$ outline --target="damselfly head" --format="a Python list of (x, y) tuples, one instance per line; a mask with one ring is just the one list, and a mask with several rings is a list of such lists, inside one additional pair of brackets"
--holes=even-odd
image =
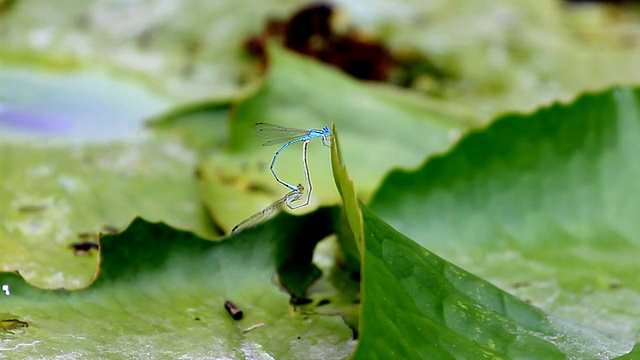
[(322, 142), (324, 146), (331, 147), (332, 137), (332, 136), (331, 132), (328, 126), (324, 126), (322, 130)]
[(285, 203), (290, 207), (293, 202), (299, 200), (302, 196), (303, 190), (304, 192), (304, 188), (301, 183), (296, 186), (297, 190), (292, 191), (288, 193), (285, 197)]

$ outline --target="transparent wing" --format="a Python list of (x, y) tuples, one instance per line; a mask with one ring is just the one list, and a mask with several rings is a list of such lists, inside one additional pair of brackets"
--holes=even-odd
[(308, 130), (295, 128), (289, 128), (267, 123), (261, 123), (255, 123), (255, 129), (258, 136), (279, 139), (293, 139), (301, 137), (307, 135)]
[(261, 223), (284, 204), (287, 198), (287, 194), (285, 196), (270, 204), (262, 210), (254, 214), (241, 222), (232, 229), (231, 233), (234, 234), (243, 229), (251, 228), (256, 226)]
[(260, 211), (254, 214), (241, 222), (232, 229), (231, 233), (235, 234), (241, 230), (254, 227), (261, 223), (277, 210), (278, 210), (285, 204), (299, 199), (301, 196), (303, 188), (301, 185), (298, 185), (298, 190), (292, 191), (286, 194), (282, 197), (270, 204)]

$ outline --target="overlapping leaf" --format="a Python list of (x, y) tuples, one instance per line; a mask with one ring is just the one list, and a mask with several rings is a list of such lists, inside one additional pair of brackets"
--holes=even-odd
[(20, 270), (27, 279), (37, 285), (52, 288), (62, 287), (73, 288), (85, 286), (95, 271), (96, 257), (77, 257), (69, 246), (75, 242), (95, 241), (98, 232), (120, 231), (134, 216), (143, 215), (154, 220), (165, 220), (177, 227), (189, 229), (212, 238), (213, 232), (198, 197), (198, 190), (192, 174), (193, 155), (179, 145), (168, 141), (148, 141), (140, 143), (77, 147), (0, 144), (0, 164), (3, 174), (0, 190), (0, 245), (0, 271)]
[[(280, 268), (280, 274), (290, 271), (292, 263), (308, 263), (312, 249), (308, 247), (304, 257), (298, 245), (296, 253), (283, 245), (301, 244), (306, 227), (313, 226), (318, 230), (314, 236), (304, 238), (307, 243), (320, 240), (331, 227), (330, 212), (323, 211), (296, 220), (297, 226), (280, 231), (284, 223), (291, 223), (291, 217), (281, 216), (277, 222), (221, 243), (210, 242), (162, 224), (153, 224), (137, 218), (123, 233), (104, 237), (101, 242), (101, 262), (98, 276), (90, 288), (79, 290), (40, 290), (26, 283), (18, 274), (0, 272), (0, 282), (8, 294), (0, 293), (0, 320), (3, 327), (0, 331), (0, 351), (10, 351), (12, 357), (50, 357), (61, 356), (100, 357), (138, 357), (151, 358), (174, 357), (211, 358), (298, 358), (303, 359), (346, 358), (353, 349), (352, 333), (340, 316), (308, 314), (289, 305), (289, 296), (277, 288), (272, 279), (276, 268)], [(242, 320), (235, 321), (222, 305), (228, 300), (233, 301), (243, 312)], [(298, 276), (305, 270), (296, 269)]]
[(640, 208), (637, 188), (640, 181), (640, 167), (636, 157), (640, 150), (640, 91), (622, 87), (604, 93), (584, 96), (571, 105), (555, 105), (531, 115), (515, 115), (502, 118), (485, 130), (468, 136), (449, 154), (430, 160), (416, 171), (396, 171), (390, 174), (374, 197), (371, 206), (383, 219), (424, 246), (465, 268), (511, 290), (523, 298), (585, 326), (607, 332), (624, 343), (623, 348), (636, 341), (640, 312), (636, 299), (640, 298), (640, 285), (637, 278), (640, 227), (635, 215)]
[[(432, 253), (396, 231), (366, 207), (346, 200), (355, 195), (344, 166), (334, 163), (336, 182), (345, 201), (345, 212), (363, 214), (359, 222), (356, 215), (348, 220), (354, 230), (363, 227), (364, 231), (360, 248), (362, 255), (362, 281), (361, 290), (362, 304), (360, 320), (360, 342), (353, 359), (390, 358), (477, 358), (518, 359), (541, 358), (576, 359), (610, 357), (626, 353), (633, 344), (622, 338), (609, 337), (605, 332), (587, 331), (556, 316), (547, 314), (523, 300), (515, 297)], [(332, 161), (337, 162), (338, 158), (334, 156)]]

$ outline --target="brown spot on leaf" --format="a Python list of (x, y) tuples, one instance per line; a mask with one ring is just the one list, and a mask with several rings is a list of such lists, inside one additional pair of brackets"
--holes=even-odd
[(29, 327), (27, 322), (16, 319), (2, 319), (4, 320), (0, 320), (0, 329), (7, 330), (15, 330), (25, 328)]
[(71, 244), (69, 247), (73, 249), (76, 255), (80, 256), (89, 254), (92, 249), (94, 249), (98, 250), (100, 245), (96, 242), (88, 241), (83, 241), (85, 242), (80, 242)]

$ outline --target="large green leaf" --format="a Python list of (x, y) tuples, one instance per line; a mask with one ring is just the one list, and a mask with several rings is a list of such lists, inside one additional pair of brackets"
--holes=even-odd
[[(0, 190), (0, 270), (20, 270), (25, 278), (39, 286), (54, 288), (76, 288), (86, 286), (95, 272), (96, 257), (77, 258), (69, 247), (72, 243), (96, 239), (97, 232), (123, 228), (133, 217), (141, 215), (153, 220), (163, 220), (177, 227), (189, 229), (207, 237), (215, 236), (200, 200), (193, 174), (195, 155), (175, 141), (153, 137), (143, 126), (145, 118), (168, 107), (169, 101), (134, 82), (93, 71), (50, 72), (43, 68), (28, 68), (7, 66), (0, 69), (0, 171), (3, 175)], [(210, 127), (211, 137), (226, 133), (221, 127)]]
[(583, 359), (608, 357), (629, 351), (629, 345), (596, 332), (585, 332), (576, 325), (546, 314), (524, 301), (453, 265), (397, 232), (368, 209), (363, 207), (365, 231), (362, 278), (361, 337), (354, 359), (388, 359), (393, 358), (416, 359), (477, 359), (481, 358), (502, 359)]
[(640, 331), (640, 309), (636, 304), (640, 294), (638, 253), (640, 245), (640, 224), (636, 219), (640, 209), (637, 187), (640, 182), (640, 163), (635, 159), (640, 151), (640, 91), (622, 87), (604, 93), (584, 96), (569, 105), (558, 104), (529, 115), (511, 115), (498, 120), (486, 130), (469, 134), (449, 154), (431, 159), (415, 171), (396, 171), (390, 174), (372, 200), (371, 208), (397, 229), (452, 262), (486, 278), (545, 309), (569, 318), (586, 327), (608, 332), (624, 344), (621, 349), (635, 342)]
[[(161, 224), (153, 224), (137, 218), (122, 234), (106, 236), (101, 240), (101, 266), (95, 282), (86, 290), (42, 290), (29, 285), (16, 273), (0, 273), (0, 282), (9, 293), (0, 295), (0, 335), (2, 349), (12, 349), (11, 357), (22, 358), (68, 356), (98, 358), (219, 358), (337, 359), (346, 358), (353, 349), (352, 333), (340, 316), (314, 315), (289, 305), (289, 297), (273, 283), (274, 269), (284, 264), (278, 259), (291, 250), (286, 246), (322, 236), (321, 232), (331, 229), (331, 218), (325, 210), (296, 220), (297, 227), (283, 227), (294, 220), (289, 216), (282, 216), (270, 224), (220, 243), (211, 242)], [(236, 321), (225, 311), (223, 304), (229, 299), (243, 311), (243, 319)], [(316, 235), (304, 236), (311, 225), (319, 230)], [(245, 333), (253, 325), (262, 325)]]
[[(345, 161), (352, 164), (352, 175), (358, 187), (358, 192), (365, 198), (374, 190), (384, 173), (395, 166), (416, 166), (426, 154), (446, 150), (455, 139), (455, 135), (468, 128), (472, 124), (448, 115), (442, 110), (417, 100), (413, 96), (388, 89), (368, 86), (313, 60), (291, 53), (276, 46), (270, 46), (270, 70), (264, 85), (253, 95), (239, 102), (234, 110), (229, 132), (228, 153), (215, 153), (205, 160), (200, 168), (201, 182), (205, 200), (214, 217), (225, 228), (230, 228), (240, 220), (286, 192), (286, 188), (276, 183), (269, 171), (268, 166), (278, 146), (268, 147), (259, 146), (266, 140), (255, 137), (254, 122), (265, 122), (304, 129), (319, 128), (333, 122), (339, 127), (346, 146)], [(314, 141), (310, 144), (307, 156), (313, 184), (313, 206), (336, 203), (339, 198), (332, 184), (327, 158), (327, 150)], [(295, 144), (281, 154), (276, 165), (277, 174), (293, 185), (303, 181), (299, 144)], [(370, 153), (373, 146), (376, 154)]]
[(59, 146), (36, 146), (12, 144), (0, 145), (0, 166), (3, 176), (0, 188), (0, 271), (20, 270), (25, 277), (36, 285), (51, 288), (76, 288), (87, 285), (96, 269), (95, 257), (77, 257), (69, 247), (72, 243), (95, 239), (99, 232), (123, 229), (134, 216), (142, 215), (153, 220), (164, 220), (179, 228), (190, 229), (208, 237), (215, 236), (198, 197), (198, 191), (193, 175), (194, 155), (178, 144), (167, 141), (150, 140), (137, 143), (69, 147)]
[(337, 157), (338, 143), (336, 138), (332, 160), (336, 184), (345, 200), (345, 212), (361, 214), (347, 220), (354, 231), (364, 228), (362, 236), (354, 235), (361, 240), (362, 267), (360, 341), (353, 359), (424, 358), (450, 359), (459, 358), (526, 359), (535, 358), (554, 359), (574, 358), (579, 359), (618, 355), (628, 350), (628, 344), (594, 331), (586, 332), (575, 325), (550, 315), (444, 260), (393, 229), (365, 206), (349, 201), (355, 194), (346, 170)]

